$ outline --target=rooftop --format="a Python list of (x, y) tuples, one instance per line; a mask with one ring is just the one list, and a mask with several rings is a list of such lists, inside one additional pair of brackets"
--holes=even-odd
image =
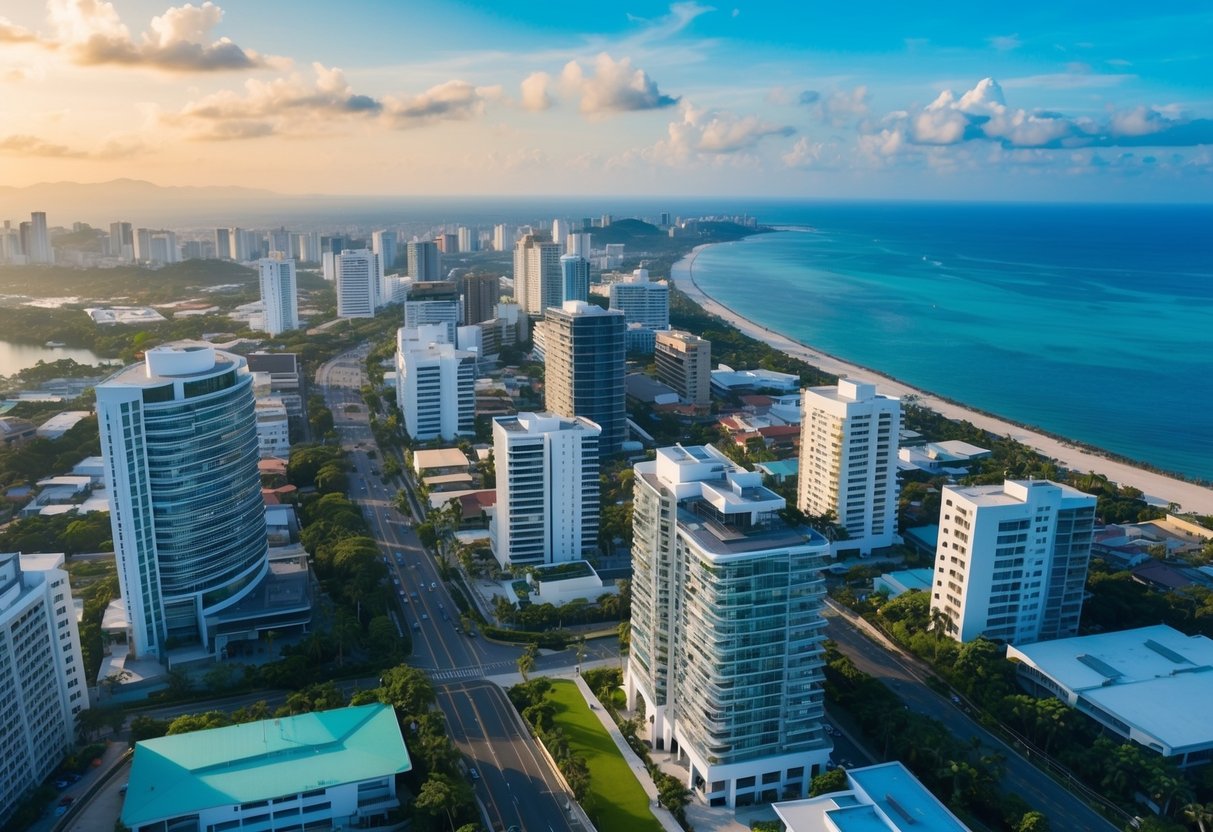
[(1213, 722), (1208, 719), (1207, 706), (1213, 699), (1213, 640), (1202, 636), (1189, 636), (1164, 624), (1149, 627), (1008, 647), (1008, 658), (1016, 658), (1033, 667), (1071, 693), (1089, 701), (1121, 721), (1178, 751), (1193, 747), (1213, 747)]
[(432, 469), (461, 467), (467, 469), (471, 464), (463, 452), (457, 448), (444, 448), (428, 450), (414, 450), (414, 467), (418, 472)]
[(129, 828), (214, 807), (255, 801), (410, 771), (411, 764), (393, 709), (381, 703), (262, 721), (147, 740), (136, 745), (121, 822)]

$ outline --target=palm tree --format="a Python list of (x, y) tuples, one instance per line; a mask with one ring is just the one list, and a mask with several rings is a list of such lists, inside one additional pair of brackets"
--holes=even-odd
[(535, 668), (535, 660), (537, 656), (537, 646), (533, 643), (527, 645), (523, 652), (516, 661), (518, 670), (522, 678), (524, 683), (529, 681), (528, 674)]
[(1209, 832), (1213, 825), (1213, 803), (1207, 803), (1203, 804), (1194, 802), (1188, 804), (1183, 807), (1183, 815), (1186, 820), (1196, 824), (1201, 832)]

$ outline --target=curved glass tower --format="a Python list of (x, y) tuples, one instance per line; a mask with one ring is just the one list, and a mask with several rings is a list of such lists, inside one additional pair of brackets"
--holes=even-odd
[(252, 377), (243, 358), (203, 345), (157, 347), (147, 352), (144, 363), (120, 370), (96, 388), (101, 444), (112, 496), (111, 523), (121, 589), (131, 633), (133, 652), (138, 656), (160, 656), (167, 647), (207, 644), (206, 617), (241, 600), (268, 571), (267, 537), (260, 486)]

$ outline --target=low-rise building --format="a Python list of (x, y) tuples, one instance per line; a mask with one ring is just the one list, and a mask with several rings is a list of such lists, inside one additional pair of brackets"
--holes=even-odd
[(259, 398), (255, 404), (259, 457), (264, 458), (289, 456), (290, 449), (289, 422), (287, 408), (280, 398)]
[(934, 572), (931, 567), (914, 569), (898, 570), (882, 574), (873, 579), (873, 590), (890, 598), (894, 598), (909, 591), (930, 591)]
[(923, 829), (932, 832), (968, 832), (969, 828), (964, 824), (912, 774), (898, 761), (847, 770), (847, 789), (808, 799), (776, 803), (773, 807), (786, 832), (916, 832)]
[(40, 425), (36, 431), (36, 437), (47, 439), (59, 439), (81, 421), (91, 415), (91, 411), (66, 411), (52, 417)]
[(722, 396), (767, 390), (779, 393), (795, 394), (800, 388), (800, 380), (798, 375), (757, 368), (750, 370), (737, 370), (720, 363), (716, 369), (711, 371), (711, 391)]
[(1213, 699), (1213, 640), (1203, 636), (1189, 636), (1165, 625), (1026, 644), (1007, 645), (1007, 659), (1016, 660), (1020, 680), (1033, 694), (1054, 696), (1092, 718), (1116, 734), (1151, 749), (1184, 767), (1213, 761), (1213, 721), (1209, 718), (1208, 705)]
[(121, 820), (132, 832), (251, 830), (322, 829), (389, 827), (388, 814), (399, 807), (395, 776), (413, 768), (393, 709), (386, 704), (372, 704), (273, 719), (145, 740), (136, 744)]

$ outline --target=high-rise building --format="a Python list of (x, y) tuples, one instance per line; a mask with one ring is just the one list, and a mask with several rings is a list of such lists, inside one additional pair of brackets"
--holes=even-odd
[(230, 252), (231, 259), (242, 263), (253, 259), (256, 255), (256, 250), (259, 249), (252, 233), (244, 229), (236, 227), (229, 230)]
[(150, 247), (150, 261), (163, 264), (169, 264), (180, 262), (180, 253), (175, 232), (164, 230), (151, 232)]
[(567, 236), (566, 248), (567, 254), (577, 255), (588, 259), (591, 251), (591, 233), (587, 231), (571, 233)]
[(464, 277), (462, 283), (463, 323), (467, 325), (477, 324), (495, 317), (495, 308), (501, 296), (501, 281), (497, 275), (487, 274), (472, 274)]
[(623, 310), (627, 324), (639, 324), (644, 327), (655, 330), (669, 329), (669, 287), (665, 281), (650, 281), (648, 270), (638, 269), (633, 272), (632, 276), (623, 281), (610, 284), (610, 308)]
[(136, 261), (143, 263), (147, 263), (152, 262), (153, 258), (152, 244), (152, 230), (145, 228), (136, 228), (134, 234), (134, 256)]
[(458, 246), (459, 252), (472, 252), (478, 250), (479, 244), (479, 237), (476, 230), (466, 227), (460, 227), (457, 230)]
[(84, 673), (78, 627), (67, 573), (63, 568), (63, 554), (20, 555), (8, 552), (0, 555), (0, 746), (0, 817), (8, 818), (26, 794), (44, 781), (59, 765), (76, 742), (77, 714), (89, 707), (88, 686)]
[(443, 326), (442, 342), (454, 345), (458, 342), (456, 332), (461, 320), (460, 295), (455, 282), (451, 281), (408, 282), (403, 307), (403, 323), (406, 328), (416, 328), (426, 325), (439, 324)]
[(542, 234), (532, 233), (523, 236), (516, 244), (514, 254), (514, 297), (526, 312), (534, 316), (544, 316), (549, 307), (559, 307), (563, 301), (563, 278), (560, 265), (561, 247)]
[(566, 243), (566, 240), (569, 233), (569, 225), (566, 220), (556, 219), (552, 223), (551, 238), (553, 242), (563, 247)]
[(545, 323), (545, 408), (555, 414), (567, 417), (583, 416), (601, 427), (599, 446), (604, 457), (620, 450), (626, 434), (625, 385), (625, 330), (623, 313), (578, 301), (571, 301), (558, 308), (550, 308)]
[(334, 257), (334, 265), (338, 305), (337, 315), (342, 318), (373, 317), (380, 304), (380, 286), (378, 256), (366, 249), (343, 251)]
[(503, 567), (515, 564), (548, 564), (581, 559), (596, 550), (599, 521), (599, 426), (585, 418), (564, 418), (548, 413), (520, 413), (514, 416), (498, 417), (493, 422), (494, 457), (497, 474), (497, 508), (489, 530), (493, 554)]
[(493, 246), (495, 251), (501, 252), (509, 250), (513, 245), (512, 235), (508, 235), (505, 224), (498, 224), (494, 226), (493, 235)]
[(228, 260), (232, 259), (232, 252), (231, 229), (227, 228), (216, 228), (214, 234), (215, 240), (216, 258), (223, 260)]
[(849, 537), (834, 544), (839, 551), (858, 549), (862, 555), (897, 543), (896, 530), (898, 498), (897, 469), (901, 408), (899, 399), (876, 394), (875, 384), (841, 378), (836, 387), (805, 388), (803, 392), (798, 495), (798, 508), (807, 514), (820, 516), (831, 512)]
[(316, 263), (321, 261), (321, 235), (317, 232), (306, 232), (293, 235), (293, 256), (299, 261), (305, 263)]
[(476, 354), (456, 349), (454, 342), (440, 341), (445, 336), (444, 325), (423, 325), (416, 328), (403, 327), (398, 330), (396, 360), (396, 400), (403, 414), (405, 430), (414, 441), (438, 439), (453, 441), (460, 436), (475, 435), (475, 378)]
[(710, 404), (711, 360), (711, 342), (688, 332), (676, 330), (667, 330), (656, 333), (655, 344), (655, 366), (657, 379), (675, 390), (683, 403), (704, 407)]
[[(133, 257), (133, 229), (131, 223), (118, 221), (110, 223), (110, 235), (108, 241), (107, 252), (109, 256), (121, 258)], [(126, 246), (131, 246), (128, 256)]]
[(137, 657), (164, 657), (169, 645), (200, 645), (217, 650), (216, 632), (238, 623), (229, 619), (231, 609), (257, 588), (268, 571), (266, 527), (261, 494), (252, 378), (243, 357), (216, 350), (208, 344), (154, 347), (146, 352), (144, 361), (117, 372), (96, 387), (101, 446), (111, 498), (111, 525), (120, 586), (130, 633), (129, 646)]
[(395, 268), (397, 259), (397, 237), (395, 231), (379, 230), (372, 233), (372, 250), (379, 256), (381, 277)]
[(276, 252), (287, 258), (291, 257), (291, 232), (287, 231), (283, 226), (278, 229), (273, 229), (269, 231), (268, 236), (269, 256)]
[(295, 260), (279, 258), (263, 258), (258, 261), (261, 297), (264, 308), (264, 331), (274, 337), (284, 331), (298, 329), (298, 302)]
[(583, 257), (577, 255), (567, 254), (560, 258), (560, 265), (562, 276), (562, 301), (566, 302), (571, 300), (588, 301), (589, 297), (590, 271), (588, 261)]
[(408, 263), (408, 276), (413, 280), (419, 282), (428, 282), (442, 280), (440, 253), (436, 242), (430, 241), (412, 241), (407, 244), (406, 248)]
[(448, 233), (438, 234), (436, 240), (440, 251), (444, 254), (455, 254), (460, 252), (458, 233)]
[(50, 264), (54, 262), (45, 212), (31, 212), (31, 223), (30, 246), (27, 252), (30, 264)]
[(951, 623), (949, 634), (963, 642), (982, 636), (1016, 645), (1077, 635), (1093, 536), (1096, 497), (1048, 480), (1023, 481), (1006, 480), (1003, 485), (945, 486), (941, 497), (940, 526), (930, 609), (944, 613)]
[(734, 806), (806, 794), (811, 778), (825, 769), (832, 746), (824, 732), (823, 648), (825, 622), (820, 611), (825, 591), (822, 570), (828, 561), (829, 542), (811, 529), (790, 526), (778, 516), (786, 501), (761, 484), (761, 473), (745, 471), (712, 446), (659, 448), (655, 460), (635, 464), (631, 643), (624, 685), (630, 709), (643, 700), (655, 748), (674, 750), (689, 763), (686, 785), (711, 805)]

